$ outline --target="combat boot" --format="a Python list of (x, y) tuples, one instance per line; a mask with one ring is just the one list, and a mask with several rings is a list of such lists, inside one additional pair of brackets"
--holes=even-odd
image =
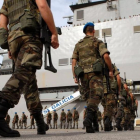
[(43, 118), (41, 112), (39, 112), (35, 114), (32, 114), (34, 117), (36, 121), (37, 129), (37, 134), (46, 134), (46, 131), (49, 130), (49, 126), (45, 123)]
[(110, 126), (111, 122), (110, 120), (109, 117), (105, 116), (104, 121), (104, 131), (111, 131), (111, 124)]
[(118, 131), (122, 131), (121, 123), (121, 119), (116, 119), (116, 127)]
[(0, 102), (0, 136), (5, 137), (20, 137), (20, 133), (18, 131), (14, 130), (11, 129), (7, 124), (4, 118), (5, 118), (8, 111), (10, 107), (7, 101), (6, 101), (2, 99)]
[(86, 132), (89, 133), (94, 133), (95, 132), (93, 126), (92, 125), (93, 121), (93, 117), (95, 112), (94, 113), (91, 109), (87, 109), (87, 111), (85, 119), (83, 122), (83, 124), (86, 128)]

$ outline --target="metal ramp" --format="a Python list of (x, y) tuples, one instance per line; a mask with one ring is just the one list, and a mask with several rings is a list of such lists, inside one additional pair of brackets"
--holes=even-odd
[(53, 110), (57, 110), (56, 111), (64, 107), (74, 101), (80, 98), (80, 96), (81, 96), (79, 91), (76, 91), (74, 94), (70, 95), (67, 97), (56, 103), (50, 107), (42, 111), (43, 116), (46, 117), (46, 116), (48, 112), (48, 111), (53, 112)]

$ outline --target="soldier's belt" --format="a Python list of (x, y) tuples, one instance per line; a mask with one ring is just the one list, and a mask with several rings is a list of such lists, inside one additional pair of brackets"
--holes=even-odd
[(18, 23), (16, 24), (10, 28), (10, 31), (13, 31), (19, 28), (21, 28), (21, 23)]

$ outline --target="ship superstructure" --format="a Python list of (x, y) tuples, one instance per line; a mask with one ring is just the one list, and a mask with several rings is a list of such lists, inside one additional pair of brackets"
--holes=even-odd
[[(74, 93), (79, 87), (74, 83), (72, 74), (71, 65), (72, 60), (71, 59), (72, 55), (75, 45), (79, 40), (85, 36), (82, 31), (85, 23), (90, 22), (94, 22), (96, 31), (95, 36), (100, 39), (104, 41), (104, 32), (106, 35), (106, 40), (108, 44), (108, 49), (111, 53), (112, 62), (116, 64), (119, 69), (121, 73), (122, 78), (125, 71), (128, 79), (132, 79), (134, 82), (133, 86), (131, 87), (136, 97), (139, 101), (140, 93), (140, 88), (139, 90), (140, 80), (140, 44), (140, 1), (138, 0), (91, 0), (77, 0), (77, 3), (69, 6), (73, 12), (73, 21), (72, 25), (68, 25), (61, 28), (63, 34), (59, 38), (60, 47), (56, 50), (52, 50), (52, 60), (55, 67), (59, 71), (55, 74), (45, 70), (43, 65), (41, 69), (37, 71), (37, 77), (40, 96), (43, 106), (43, 107), (47, 106), (48, 107), (66, 97)], [(3, 60), (1, 65), (0, 74), (0, 91), (12, 74), (12, 61), (8, 59), (7, 54), (3, 54)], [(65, 111), (70, 108), (73, 112), (73, 107), (76, 107), (80, 114), (80, 127), (82, 127), (83, 110), (86, 103), (79, 99), (66, 106)], [(18, 106), (10, 110), (11, 117), (15, 116), (14, 115), (14, 111), (19, 112), (19, 115), (27, 110), (23, 95), (22, 95)], [(3, 50), (0, 50), (0, 54), (4, 52)], [(100, 104), (100, 109), (102, 112), (102, 107)], [(22, 110), (20, 109), (22, 105)], [(57, 112), (60, 114), (60, 111)], [(140, 110), (137, 111), (140, 112)]]

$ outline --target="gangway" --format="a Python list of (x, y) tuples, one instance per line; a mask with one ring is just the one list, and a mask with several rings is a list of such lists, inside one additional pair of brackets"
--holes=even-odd
[(43, 116), (46, 117), (46, 116), (48, 112), (49, 110), (51, 114), (55, 109), (57, 111), (69, 104), (74, 101), (80, 98), (81, 95), (79, 91), (76, 91), (74, 94), (70, 95), (69, 96), (54, 104), (50, 107), (42, 111)]

